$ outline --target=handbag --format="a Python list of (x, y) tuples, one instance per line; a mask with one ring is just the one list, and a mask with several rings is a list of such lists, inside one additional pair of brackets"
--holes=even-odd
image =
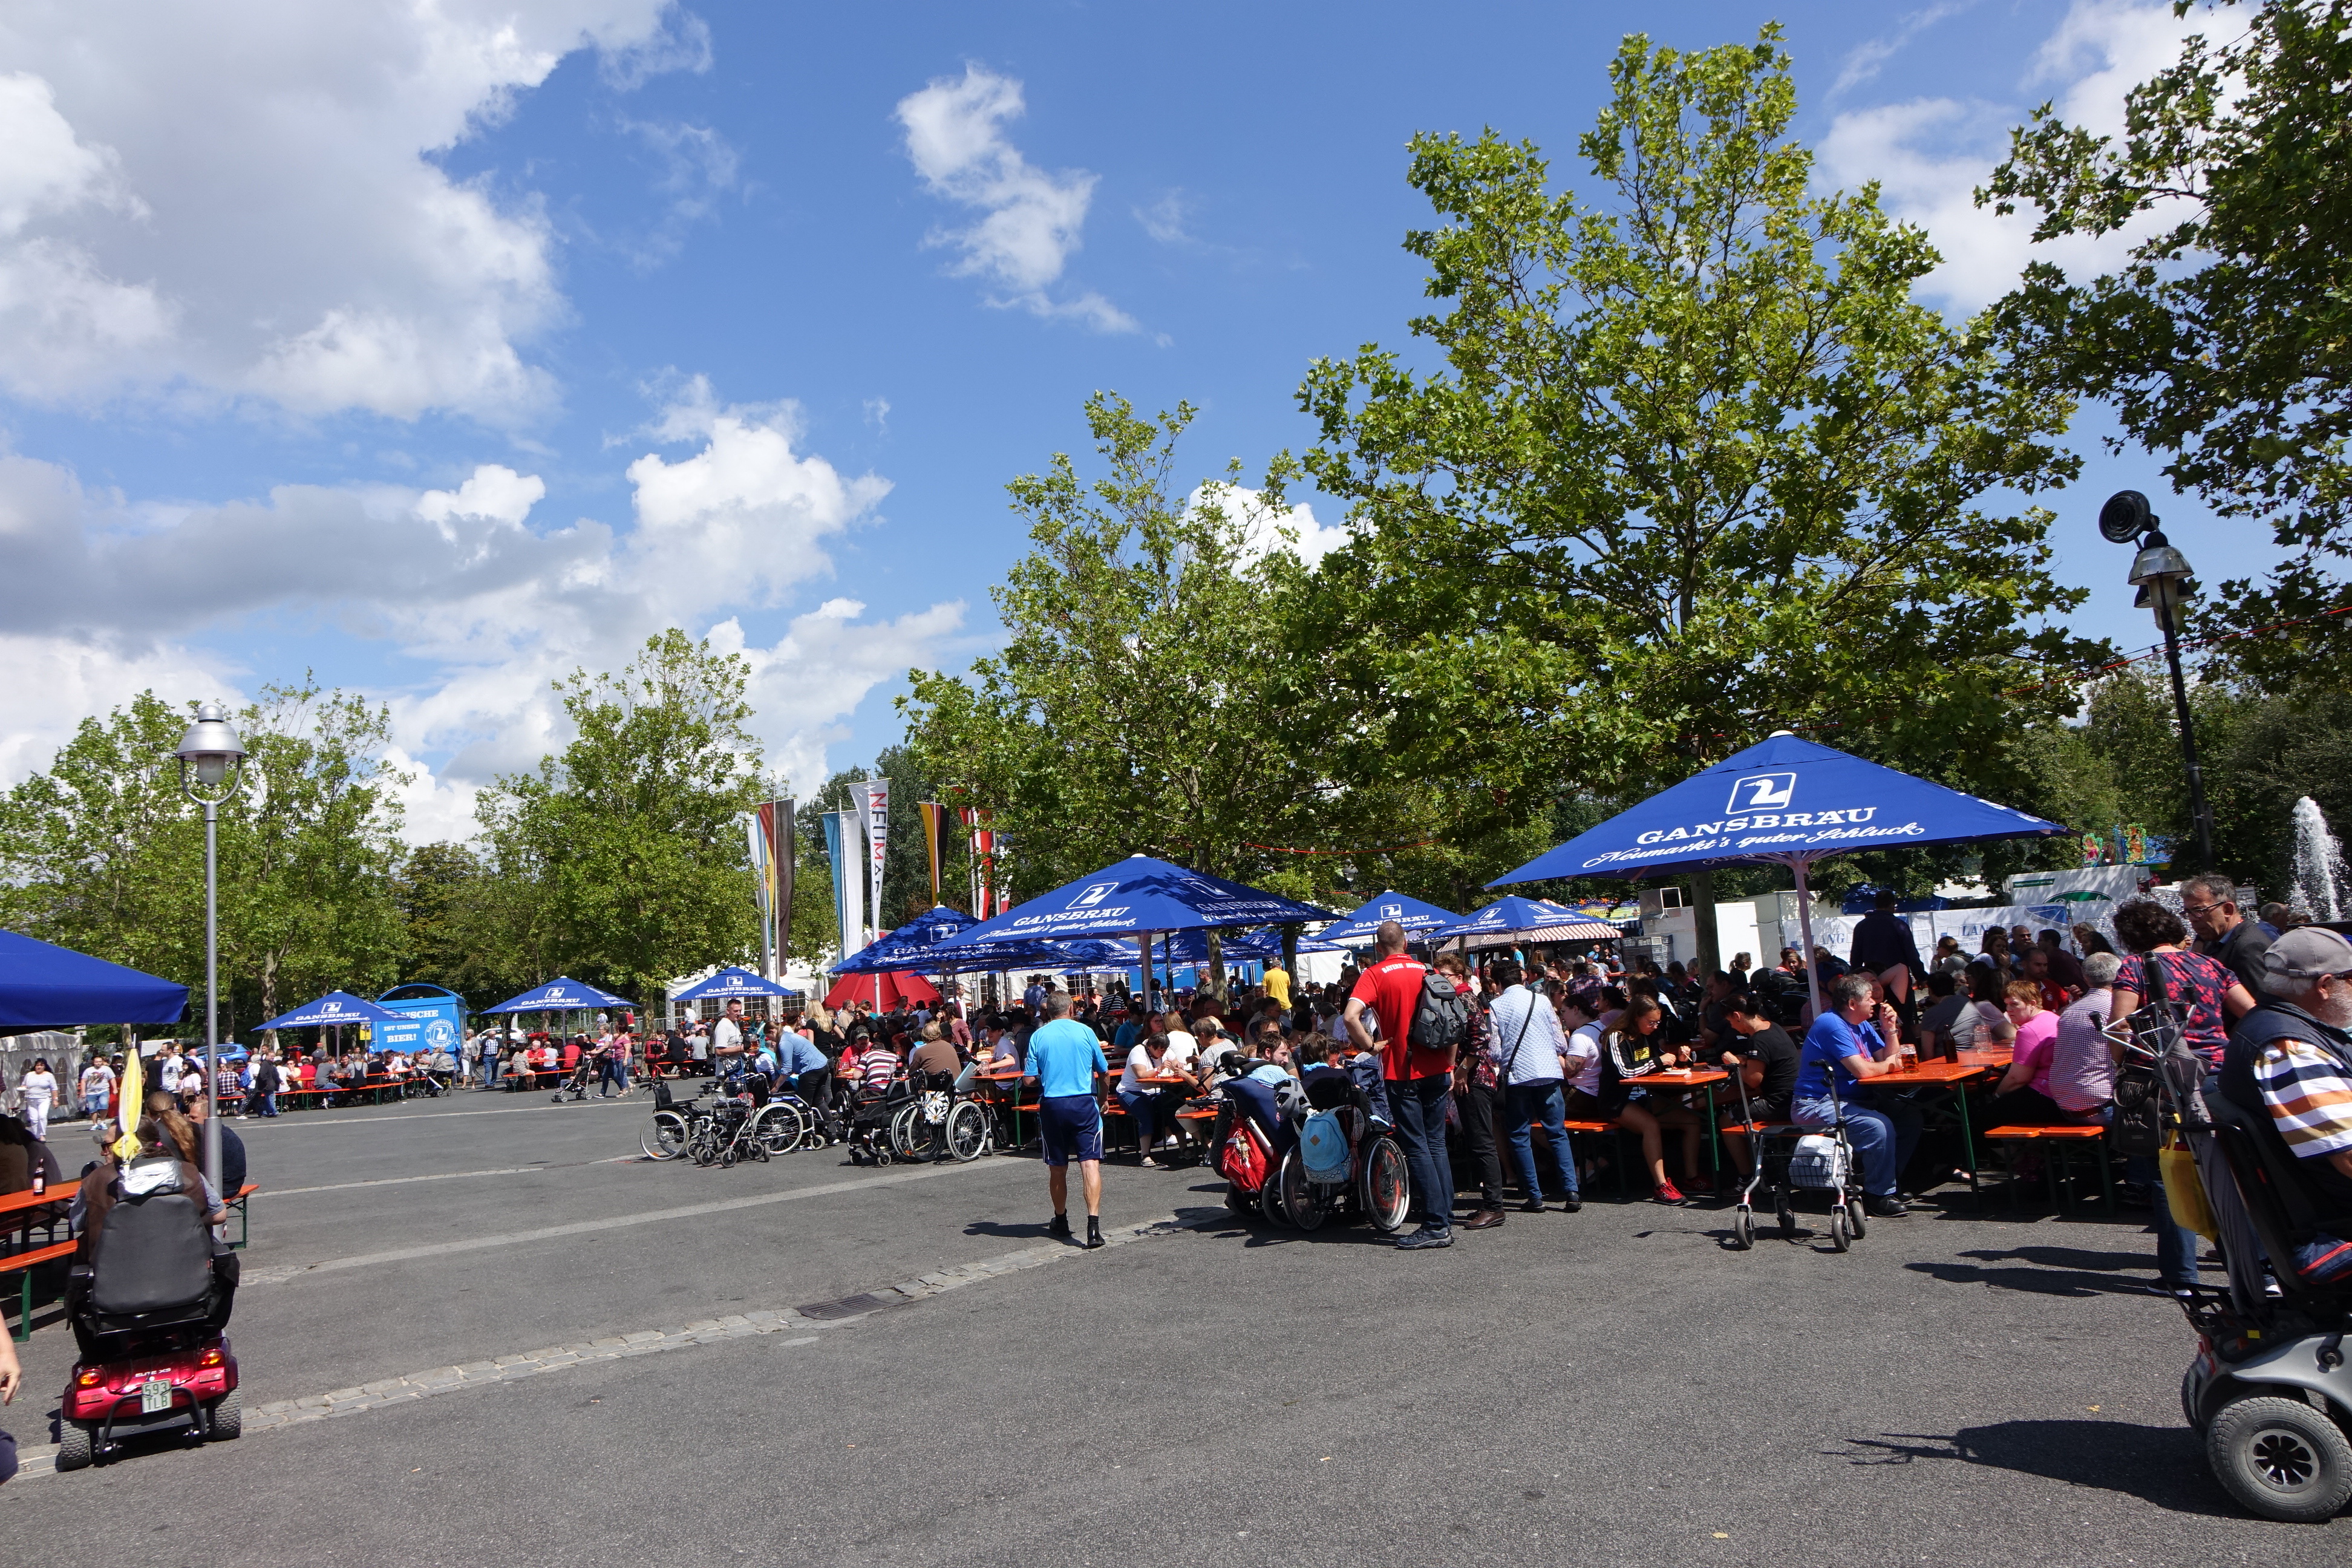
[(2158, 1155), (2160, 1180), (2174, 1223), (2210, 1240), (2220, 1240), (2220, 1227), (2199, 1170), (2193, 1151), (2178, 1136), (2159, 1150)]

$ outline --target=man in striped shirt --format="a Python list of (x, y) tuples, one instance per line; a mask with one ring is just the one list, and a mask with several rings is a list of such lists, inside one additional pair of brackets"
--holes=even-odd
[(2352, 943), (2324, 927), (2302, 927), (2285, 933), (2265, 952), (2263, 1003), (2233, 1030), (2221, 1077), (2221, 1096), (2248, 1111), (2263, 1110), (2305, 1179), (2308, 1217), (2296, 1239), (2294, 1267), (2308, 1280), (2352, 1278)]

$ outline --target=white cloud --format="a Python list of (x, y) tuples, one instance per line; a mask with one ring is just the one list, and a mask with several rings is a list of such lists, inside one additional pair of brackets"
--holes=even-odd
[(547, 489), (539, 477), (486, 463), (448, 489), (279, 487), (264, 499), (199, 508), (143, 506), (82, 486), (68, 468), (15, 456), (0, 463), (0, 655), (30, 688), (0, 721), (0, 784), (43, 765), (77, 721), (149, 686), (171, 697), (232, 695), (233, 668), (201, 644), (265, 613), (283, 632), (311, 619), (391, 648), (417, 676), (379, 691), (391, 704), (413, 839), (463, 836), (475, 789), (498, 773), (529, 767), (565, 738), (551, 683), (576, 668), (616, 671), (652, 634), (674, 624), (741, 651), (752, 667), (756, 731), (772, 758), (810, 786), (821, 781), (824, 744), (873, 687), (920, 663), (962, 624), (962, 603), (945, 603), (873, 625), (857, 601), (835, 597), (792, 619), (771, 645), (745, 642), (740, 614), (786, 605), (795, 588), (831, 574), (825, 541), (870, 517), (890, 487), (877, 476), (844, 476), (821, 456), (800, 451), (793, 405), (724, 405), (695, 377), (656, 422), (660, 439), (695, 448), (672, 457), (648, 452), (629, 465), (635, 522), (623, 531), (588, 518), (557, 528), (532, 525)]
[(1876, 76), (1885, 61), (1900, 52), (1926, 30), (1953, 16), (1970, 8), (1976, 0), (1938, 0), (1933, 4), (1903, 16), (1892, 33), (1863, 42), (1848, 53), (1832, 89), (1832, 95), (1843, 92)]
[(1352, 535), (1346, 524), (1324, 525), (1318, 522), (1308, 503), (1296, 503), (1279, 511), (1265, 502), (1262, 490), (1214, 480), (1197, 487), (1187, 500), (1188, 510), (1214, 502), (1241, 522), (1246, 531), (1246, 552), (1251, 558), (1286, 548), (1310, 569), (1317, 567), (1327, 554), (1349, 542)]
[(624, 87), (656, 70), (707, 66), (708, 34), (689, 16), (664, 28), (669, 0), (373, 0), (194, 7), (166, 0), (95, 7), (53, 1), (13, 6), (0, 21), (0, 386), (29, 401), (82, 403), (129, 394), (261, 400), (306, 416), (355, 408), (407, 419), (436, 408), (502, 424), (527, 417), (553, 395), (548, 376), (523, 358), (523, 345), (563, 316), (548, 226), (529, 199), (501, 204), (486, 181), (454, 180), (433, 158), (503, 117), (571, 51), (597, 48)]
[(1021, 82), (969, 64), (961, 79), (939, 78), (896, 106), (908, 156), (930, 193), (982, 213), (978, 221), (964, 228), (934, 232), (930, 243), (954, 246), (963, 253), (955, 273), (983, 278), (1009, 291), (990, 303), (1023, 308), (1043, 317), (1076, 319), (1106, 333), (1140, 331), (1139, 324), (1096, 291), (1059, 300), (1048, 293), (1082, 242), (1081, 233), (1098, 176), (1081, 169), (1050, 173), (1032, 165), (1004, 135), (1003, 125), (1026, 112)]
[(2177, 18), (2163, 0), (2077, 0), (2037, 52), (2014, 102), (1998, 103), (1926, 98), (1840, 113), (1819, 148), (1823, 182), (1851, 188), (1876, 179), (1887, 211), (1926, 228), (1946, 260), (1922, 289), (1955, 310), (1971, 312), (2008, 291), (2029, 259), (2052, 260), (2077, 275), (2106, 269), (2138, 238), (2168, 220), (2163, 213), (2146, 215), (2124, 233), (2101, 239), (2072, 238), (2035, 247), (2031, 212), (2003, 217), (1975, 205), (1973, 195), (2007, 152), (2009, 128), (2022, 122), (2036, 100), (2047, 95), (2066, 121), (2105, 135), (2121, 132), (2128, 89), (2177, 58), (2180, 39), (2210, 23), (2207, 16)]

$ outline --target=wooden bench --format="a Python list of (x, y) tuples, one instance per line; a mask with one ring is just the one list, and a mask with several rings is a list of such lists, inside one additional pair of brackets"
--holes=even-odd
[[(2044, 1165), (2054, 1209), (2062, 1215), (2068, 1212), (2066, 1194), (2071, 1189), (2071, 1152), (2076, 1147), (2092, 1146), (2092, 1158), (2100, 1174), (2103, 1203), (2107, 1213), (2114, 1213), (2112, 1177), (2105, 1142), (2107, 1129), (2103, 1125), (2054, 1124), (2046, 1126), (2004, 1125), (1988, 1130), (1981, 1137), (1989, 1143), (2047, 1145), (2053, 1156)], [(2012, 1167), (2010, 1198), (2014, 1206), (2014, 1172)]]

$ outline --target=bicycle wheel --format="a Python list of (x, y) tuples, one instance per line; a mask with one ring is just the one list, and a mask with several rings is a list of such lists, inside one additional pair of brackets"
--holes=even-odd
[(989, 1151), (992, 1131), (985, 1108), (974, 1100), (958, 1102), (950, 1112), (945, 1128), (946, 1152), (957, 1163), (968, 1163)]
[(772, 1102), (761, 1110), (754, 1130), (754, 1139), (768, 1155), (781, 1155), (799, 1147), (806, 1132), (800, 1112), (790, 1102)]
[(641, 1148), (648, 1159), (662, 1161), (676, 1159), (684, 1152), (688, 1141), (688, 1131), (684, 1118), (674, 1111), (664, 1110), (655, 1112), (648, 1126), (641, 1135)]
[(1410, 1177), (1402, 1150), (1393, 1139), (1384, 1135), (1373, 1139), (1363, 1155), (1359, 1194), (1366, 1216), (1381, 1232), (1392, 1235), (1405, 1228), (1411, 1207)]
[(1320, 1227), (1328, 1211), (1327, 1192), (1307, 1180), (1304, 1165), (1297, 1149), (1285, 1154), (1279, 1173), (1279, 1184), (1283, 1203), (1292, 1222), (1304, 1231), (1313, 1231)]
[(888, 1129), (889, 1145), (894, 1155), (899, 1160), (914, 1160), (928, 1152), (930, 1129), (922, 1117), (920, 1102), (917, 1100), (901, 1107), (892, 1116)]

